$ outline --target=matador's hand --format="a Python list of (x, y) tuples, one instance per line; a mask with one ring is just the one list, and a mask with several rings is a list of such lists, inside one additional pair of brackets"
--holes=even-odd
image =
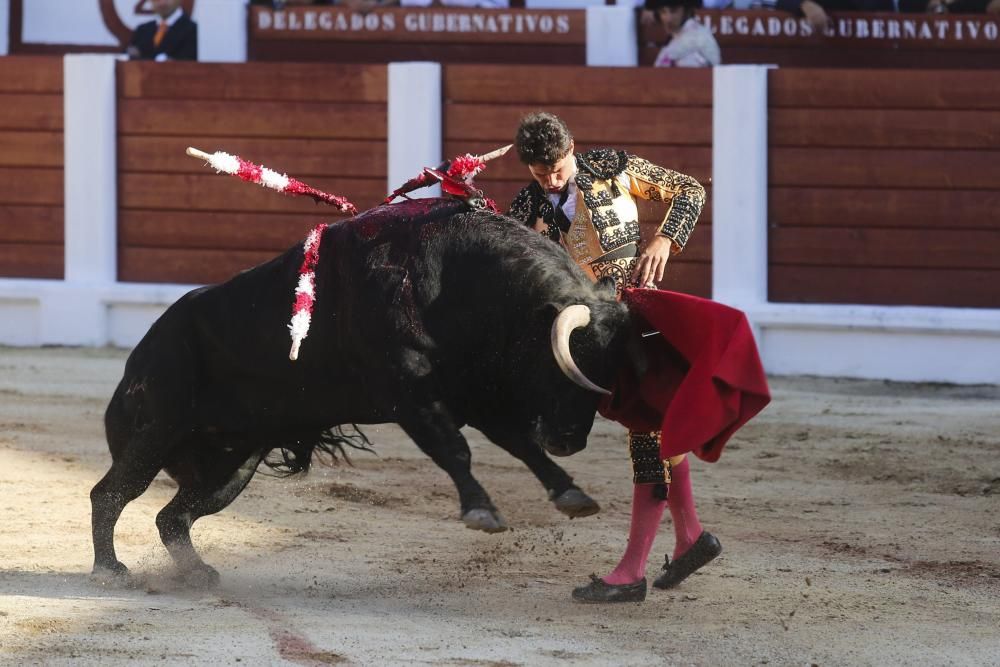
[(640, 255), (632, 276), (633, 283), (640, 287), (655, 287), (654, 281), (658, 282), (662, 280), (671, 253), (672, 241), (667, 237), (657, 234), (646, 246)]

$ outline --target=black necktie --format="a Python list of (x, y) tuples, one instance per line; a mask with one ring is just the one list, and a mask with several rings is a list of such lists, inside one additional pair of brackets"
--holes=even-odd
[(567, 202), (569, 191), (569, 184), (562, 192), (558, 203), (554, 208), (554, 214), (555, 222), (562, 232), (568, 232), (571, 224), (571, 222), (563, 210), (563, 205)]

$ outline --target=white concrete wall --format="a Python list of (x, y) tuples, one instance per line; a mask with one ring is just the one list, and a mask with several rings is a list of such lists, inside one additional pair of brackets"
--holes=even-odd
[[(811, 374), (916, 381), (1000, 384), (1000, 309), (927, 308), (822, 304), (787, 304), (767, 302), (767, 67), (726, 65), (714, 71), (713, 148), (713, 282), (715, 299), (745, 310), (755, 329), (766, 369), (774, 374)], [(107, 56), (67, 56), (65, 60), (66, 281), (0, 279), (0, 344), (134, 345), (163, 310), (193, 286), (116, 283), (116, 202), (114, 60)], [(433, 63), (402, 63), (389, 66), (388, 190), (442, 159), (441, 67)]]
[(61, 281), (0, 278), (0, 345), (30, 346), (45, 345), (71, 345), (132, 347), (139, 341), (154, 321), (166, 308), (194, 286), (188, 285), (109, 283), (74, 284)]
[(203, 62), (246, 62), (248, 50), (247, 6), (245, 0), (201, 0), (195, 4), (192, 18), (198, 25), (198, 61)]
[[(387, 194), (418, 174), (426, 167), (436, 167), (443, 161), (442, 148), (443, 139), (442, 130), (442, 69), (440, 63), (412, 62), (412, 63), (391, 63), (388, 70), (387, 187)], [(410, 197), (427, 197), (440, 196), (440, 186), (435, 186), (414, 192)]]
[(41, 342), (87, 345), (101, 345), (107, 340), (106, 314), (102, 305), (80, 293), (115, 282), (117, 274), (117, 151), (115, 56), (85, 54), (64, 56), (64, 165), (65, 255), (65, 281), (61, 290), (50, 290), (42, 303)]
[(117, 273), (117, 150), (115, 57), (110, 55), (82, 54), (64, 56), (64, 162), (66, 166), (64, 181), (66, 281), (72, 283), (106, 283), (114, 281)]
[(8, 55), (10, 49), (10, 0), (0, 0), (0, 56)]
[(804, 374), (912, 381), (943, 382), (965, 384), (1000, 384), (1000, 310), (920, 307), (891, 307), (821, 304), (758, 304), (747, 311), (760, 332), (758, 341), (765, 367), (769, 373), (791, 375)]
[(599, 5), (586, 7), (586, 63), (590, 66), (614, 66), (629, 67), (638, 65), (638, 49), (636, 37), (636, 16), (633, 8), (626, 6), (610, 6)]
[(753, 65), (735, 65), (715, 68), (713, 72), (713, 171), (712, 175), (713, 207), (712, 245), (713, 251), (712, 282), (714, 299), (736, 307), (765, 302), (767, 298), (767, 72), (767, 68)]

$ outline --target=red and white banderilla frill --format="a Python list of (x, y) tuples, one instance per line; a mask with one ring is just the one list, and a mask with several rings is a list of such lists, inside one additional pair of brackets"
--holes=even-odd
[[(219, 151), (211, 154), (190, 147), (185, 151), (190, 156), (205, 160), (210, 166), (218, 171), (236, 176), (245, 181), (258, 184), (284, 194), (309, 196), (315, 200), (332, 206), (344, 213), (355, 215), (358, 209), (345, 198), (321, 191), (293, 178), (227, 153)], [(297, 359), (302, 340), (308, 335), (315, 298), (315, 269), (319, 259), (319, 247), (326, 224), (322, 224), (313, 229), (303, 243), (304, 259), (299, 271), (299, 278), (296, 288), (291, 320), (288, 326), (292, 340), (289, 359), (293, 361)]]

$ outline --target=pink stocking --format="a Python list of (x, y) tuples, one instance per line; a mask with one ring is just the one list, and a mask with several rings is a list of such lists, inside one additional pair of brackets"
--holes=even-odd
[(697, 515), (693, 497), (688, 458), (686, 456), (683, 461), (672, 468), (667, 502), (674, 526), (676, 543), (673, 555), (674, 561), (683, 554), (697, 541), (703, 530)]
[(607, 583), (614, 585), (635, 583), (644, 577), (647, 559), (655, 538), (666, 503), (654, 496), (655, 485), (649, 484), (634, 485), (631, 523), (628, 544), (622, 559), (613, 571), (602, 579)]

